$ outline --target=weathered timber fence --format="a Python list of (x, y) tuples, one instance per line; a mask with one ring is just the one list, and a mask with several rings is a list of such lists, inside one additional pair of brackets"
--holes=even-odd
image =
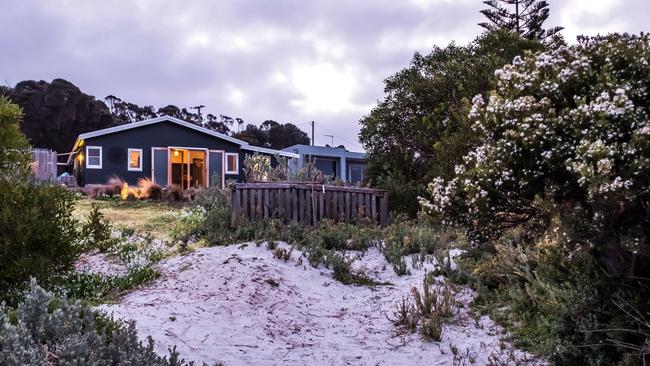
[(43, 181), (52, 181), (56, 179), (57, 175), (57, 152), (47, 149), (33, 149), (32, 152), (32, 166), (31, 164), (32, 171), (36, 179)]
[(368, 218), (374, 222), (385, 226), (388, 222), (388, 191), (375, 189), (336, 186), (308, 183), (288, 183), (270, 182), (268, 183), (241, 183), (232, 185), (231, 208), (231, 224), (236, 225), (239, 220), (279, 219), (286, 222), (291, 221), (305, 225), (317, 225), (324, 219), (329, 219), (341, 222), (353, 222), (360, 218)]

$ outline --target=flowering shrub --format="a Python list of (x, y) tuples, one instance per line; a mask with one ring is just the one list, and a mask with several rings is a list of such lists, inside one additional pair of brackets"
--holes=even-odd
[[(593, 258), (601, 271), (596, 271), (592, 289), (598, 296), (583, 296), (579, 300), (562, 297), (558, 300), (565, 311), (545, 314), (542, 304), (548, 297), (532, 297), (530, 288), (558, 289), (562, 286), (578, 288), (574, 277), (560, 271), (554, 282), (540, 283), (538, 275), (522, 278), (501, 276), (520, 290), (521, 298), (510, 300), (530, 309), (539, 304), (537, 317), (548, 316), (559, 321), (589, 317), (591, 324), (580, 328), (598, 328), (593, 324), (618, 328), (635, 328), (635, 322), (619, 320), (625, 315), (611, 305), (611, 288), (629, 298), (647, 298), (644, 288), (637, 280), (650, 276), (649, 244), (650, 156), (650, 99), (647, 92), (650, 82), (650, 43), (647, 35), (612, 35), (589, 38), (579, 37), (578, 44), (514, 58), (513, 63), (495, 71), (499, 83), (486, 102), (480, 95), (474, 98), (469, 118), (473, 121), (473, 131), (485, 141), (467, 154), (451, 179), (437, 178), (428, 186), (431, 197), (419, 199), (422, 207), (450, 224), (468, 228), (475, 244), (492, 244), (506, 232), (516, 232), (519, 239), (515, 245), (530, 244), (538, 251), (549, 245), (563, 254), (555, 260), (572, 267), (576, 256)], [(583, 345), (589, 343), (584, 333), (575, 330), (566, 332), (547, 326), (548, 331), (561, 342)], [(608, 288), (597, 284), (612, 279), (617, 285)], [(606, 343), (617, 337), (610, 335), (597, 341)], [(551, 266), (550, 262), (541, 259), (536, 266)], [(609, 361), (619, 359), (615, 355), (600, 358)], [(644, 340), (624, 339), (632, 345)], [(531, 317), (517, 319), (530, 325)], [(636, 302), (643, 308), (648, 306), (643, 302)]]
[[(559, 211), (572, 212), (579, 211), (590, 223), (590, 230), (599, 231), (611, 226), (616, 219), (641, 208), (650, 196), (650, 129), (648, 87), (650, 83), (650, 50), (647, 36), (611, 35), (597, 38), (579, 38), (579, 45), (559, 47), (551, 51), (514, 58), (513, 63), (495, 71), (499, 85), (486, 102), (479, 96), (474, 98), (470, 115), (475, 133), (482, 135), (485, 142), (465, 156), (464, 163), (457, 166), (455, 176), (452, 180), (435, 179), (429, 186), (431, 199), (420, 199), (426, 209), (440, 214), (451, 223), (469, 226), (480, 240), (498, 237), (505, 229), (530, 223), (537, 218), (546, 219), (541, 228), (547, 228), (549, 223), (547, 203), (554, 204)], [(620, 228), (634, 236), (641, 221), (635, 220)], [(592, 246), (597, 244), (595, 238), (587, 238), (581, 244)], [(630, 251), (638, 250), (631, 242)]]

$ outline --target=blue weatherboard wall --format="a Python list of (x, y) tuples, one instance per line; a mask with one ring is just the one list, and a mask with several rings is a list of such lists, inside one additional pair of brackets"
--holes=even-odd
[[(223, 150), (227, 153), (239, 153), (239, 175), (225, 174), (225, 180), (232, 179), (239, 181), (245, 181), (243, 161), (246, 155), (253, 155), (251, 151), (241, 150), (238, 144), (187, 128), (172, 122), (164, 121), (157, 123), (85, 139), (82, 151), (84, 155), (86, 146), (102, 146), (102, 169), (86, 169), (86, 161), (83, 162), (81, 184), (103, 184), (112, 176), (117, 176), (125, 180), (131, 185), (136, 184), (138, 179), (142, 177), (150, 178), (151, 172), (151, 148), (172, 146), (194, 148), (205, 148), (215, 150)], [(129, 148), (143, 149), (142, 167), (142, 172), (128, 171), (128, 159), (127, 152)]]

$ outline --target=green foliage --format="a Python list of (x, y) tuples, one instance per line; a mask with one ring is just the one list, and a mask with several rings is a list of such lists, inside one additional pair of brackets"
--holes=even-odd
[(29, 181), (19, 182), (9, 182), (0, 178), (0, 240), (0, 299), (4, 296), (3, 292), (22, 286), (32, 277), (43, 280), (56, 273), (63, 273), (71, 269), (80, 251), (80, 247), (77, 243), (78, 238), (77, 223), (71, 216), (74, 200), (73, 196), (63, 188)]
[(31, 156), (29, 152), (29, 145), (26, 138), (20, 130), (20, 123), (22, 116), (22, 110), (17, 105), (13, 104), (4, 96), (0, 96), (0, 179), (8, 179), (10, 180), (24, 178), (29, 174), (29, 165), (31, 161)]
[[(495, 72), (500, 82), (486, 103), (480, 95), (474, 99), (470, 115), (476, 133), (484, 142), (470, 151), (456, 168), (453, 177), (438, 176), (430, 185), (431, 199), (421, 201), (424, 208), (445, 218), (448, 223), (467, 228), (474, 245), (483, 245), (494, 258), (480, 258), (471, 271), (482, 285), (482, 300), (495, 310), (507, 306), (503, 319), (506, 324), (516, 324), (514, 331), (525, 345), (561, 364), (614, 364), (634, 359), (630, 352), (642, 350), (647, 341), (640, 318), (616, 306), (614, 299), (619, 297), (641, 314), (647, 314), (650, 291), (644, 281), (650, 277), (650, 248), (647, 228), (650, 222), (650, 163), (650, 104), (647, 94), (650, 83), (650, 40), (647, 35), (612, 35), (579, 39), (578, 45), (557, 47), (546, 52), (526, 54)], [(636, 361), (649, 357), (638, 351)]]
[(120, 365), (180, 366), (186, 364), (184, 360), (179, 359), (175, 348), (170, 350), (169, 358), (159, 356), (155, 353), (153, 340), (148, 336), (146, 346), (138, 341), (137, 333), (133, 322), (123, 325), (98, 313), (91, 308), (64, 300), (56, 299), (49, 293), (39, 287), (32, 280), (31, 289), (26, 295), (24, 300), (9, 317), (9, 309), (0, 304), (0, 364), (10, 366), (59, 364)]
[(81, 235), (83, 246), (86, 250), (91, 249), (97, 249), (101, 252), (106, 252), (114, 246), (119, 239), (112, 237), (112, 226), (100, 210), (98, 205), (93, 204), (88, 216), (81, 229)]
[(334, 278), (344, 284), (350, 284), (368, 286), (385, 285), (388, 283), (381, 283), (376, 281), (361, 273), (356, 272), (352, 270), (352, 265), (353, 259), (348, 258), (334, 251), (329, 251), (325, 258), (325, 262), (326, 266), (332, 269)]
[(394, 325), (408, 331), (415, 332), (419, 328), (419, 332), (425, 340), (440, 341), (442, 337), (444, 324), (454, 319), (458, 313), (457, 305), (454, 293), (448, 285), (434, 285), (431, 274), (426, 274), (423, 281), (422, 292), (414, 286), (411, 290), (411, 294), (410, 298), (403, 298), (400, 302), (396, 304), (396, 311), (392, 320)]
[(505, 30), (482, 35), (467, 46), (450, 45), (445, 48), (435, 48), (427, 55), (415, 54), (409, 67), (388, 78), (385, 83), (386, 97), (369, 114), (361, 119), (360, 141), (368, 152), (371, 165), (368, 174), (372, 184), (389, 189), (392, 210), (399, 209), (413, 216), (418, 211), (417, 196), (423, 194), (425, 186), (435, 176), (453, 177), (455, 165), (460, 164), (464, 155), (482, 140), (471, 130), (471, 123), (467, 117), (471, 107), (471, 99), (478, 94), (486, 96), (497, 85), (494, 70), (504, 65), (527, 50), (538, 50), (543, 47), (539, 42), (527, 40)]
[(281, 149), (298, 144), (302, 144), (309, 145), (310, 140), (307, 134), (291, 123), (281, 124), (272, 120), (266, 120), (259, 127), (252, 124), (247, 124), (245, 129), (233, 134), (233, 137), (243, 140), (253, 145), (257, 146), (268, 147), (276, 149)]
[(115, 276), (107, 276), (96, 274), (75, 272), (61, 277), (55, 278), (52, 282), (58, 283), (58, 285), (53, 286), (54, 292), (68, 298), (83, 300), (91, 303), (110, 300), (116, 300), (123, 292), (134, 289), (159, 277), (159, 272), (148, 266), (141, 267), (133, 267), (125, 275)]
[(300, 169), (294, 171), (290, 170), (288, 158), (275, 154), (273, 158), (275, 165), (272, 164), (270, 156), (260, 154), (256, 152), (254, 155), (246, 155), (244, 162), (244, 169), (246, 176), (247, 182), (259, 182), (266, 181), (270, 182), (277, 181), (289, 181), (318, 182), (325, 178), (322, 172), (315, 167), (315, 160), (307, 160)]
[(547, 1), (543, 0), (487, 0), (483, 2), (489, 7), (480, 11), (489, 21), (478, 24), (489, 31), (501, 30), (505, 30), (519, 34), (523, 37), (529, 39), (543, 39), (551, 37), (559, 33), (564, 28), (560, 27), (554, 27), (547, 30), (543, 29), (543, 23), (549, 18), (549, 6)]

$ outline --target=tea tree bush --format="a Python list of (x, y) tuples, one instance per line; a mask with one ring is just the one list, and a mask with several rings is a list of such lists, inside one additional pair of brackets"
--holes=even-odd
[(647, 206), (650, 201), (650, 43), (647, 35), (612, 35), (578, 39), (578, 44), (515, 58), (511, 64), (497, 70), (498, 86), (488, 99), (476, 96), (469, 114), (475, 132), (484, 142), (468, 153), (456, 167), (454, 177), (436, 177), (429, 186), (430, 197), (420, 201), (424, 208), (450, 224), (467, 228), (475, 245), (486, 246), (491, 250), (506, 234), (515, 233), (518, 239), (508, 247), (527, 258), (524, 265), (501, 247), (491, 265), (496, 274), (487, 278), (501, 291), (493, 292), (519, 311), (510, 314), (533, 346), (560, 364), (614, 364), (626, 358), (625, 354), (648, 342), (638, 331), (640, 322), (613, 305), (612, 294), (620, 294), (640, 313), (650, 310), (646, 279), (650, 277), (650, 211)]

